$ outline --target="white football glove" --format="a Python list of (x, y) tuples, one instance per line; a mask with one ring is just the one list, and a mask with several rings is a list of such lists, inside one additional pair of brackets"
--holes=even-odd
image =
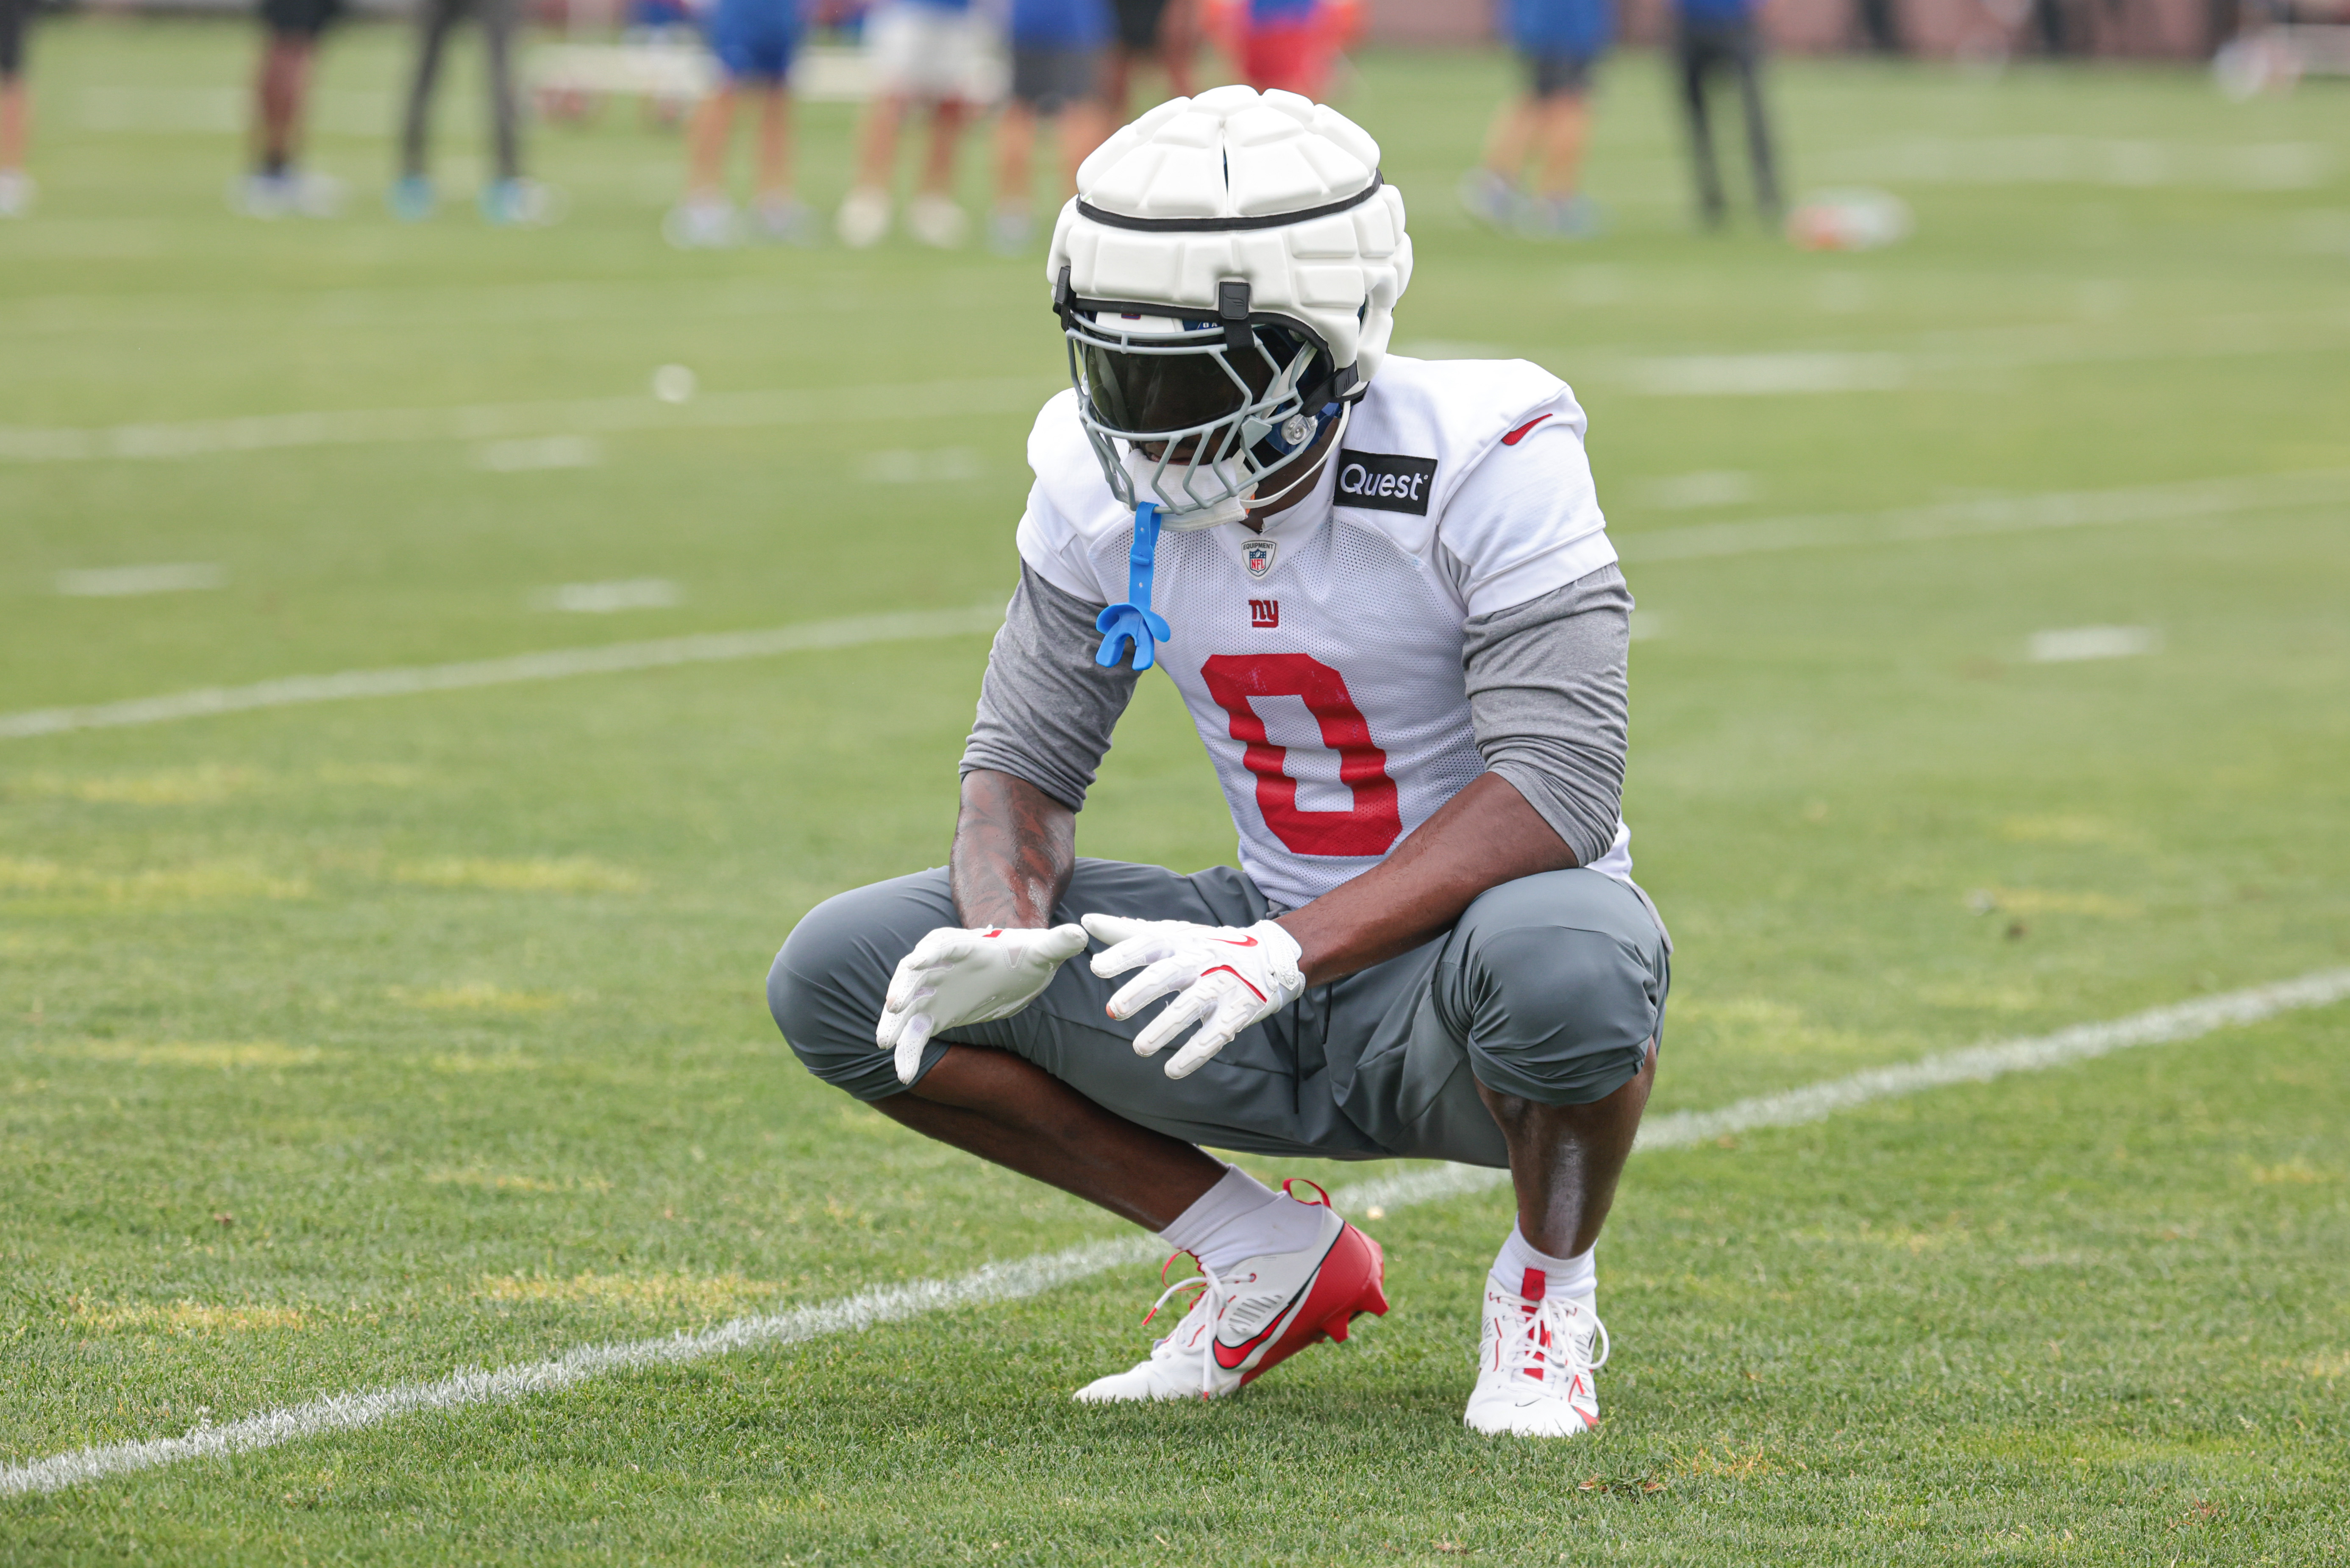
[(1022, 1010), (1046, 988), (1062, 963), (1085, 949), (1087, 940), (1082, 928), (1073, 924), (1046, 929), (935, 929), (922, 938), (895, 970), (876, 1031), (879, 1047), (895, 1052), (895, 1069), (901, 1083), (910, 1085), (920, 1068), (924, 1044), (939, 1031), (1005, 1018)]
[(1202, 1024), (1167, 1064), (1165, 1075), (1178, 1080), (1190, 1075), (1248, 1027), (1296, 1000), (1306, 987), (1300, 965), (1302, 949), (1284, 929), (1268, 920), (1243, 929), (1087, 914), (1081, 918), (1086, 931), (1109, 947), (1090, 960), (1095, 974), (1106, 978), (1148, 965), (1112, 996), (1107, 1007), (1111, 1017), (1125, 1020), (1159, 997), (1173, 993), (1173, 1000), (1138, 1034), (1133, 1046), (1139, 1055), (1153, 1055), (1195, 1021)]

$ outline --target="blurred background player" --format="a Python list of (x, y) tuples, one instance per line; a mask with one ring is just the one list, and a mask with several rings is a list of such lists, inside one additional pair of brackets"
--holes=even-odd
[(547, 218), (547, 192), (521, 175), (518, 98), (515, 78), (514, 37), (520, 18), (521, 0), (418, 0), (417, 51), (404, 113), (400, 175), (390, 196), (394, 213), (411, 222), (428, 216), (435, 202), (435, 192), (428, 172), (427, 139), (432, 103), (449, 36), (469, 14), (479, 18), (484, 40), (495, 161), (495, 178), (481, 192), (480, 205), (484, 217), (494, 223), (541, 222)]
[(29, 118), (29, 98), (23, 74), (26, 33), (34, 0), (0, 0), (0, 218), (20, 217), (29, 211), (35, 187), (24, 168)]
[(306, 125), (307, 99), (319, 38), (340, 13), (340, 0), (260, 0), (265, 38), (255, 86), (255, 168), (237, 188), (236, 205), (250, 216), (275, 218), (296, 213), (316, 217), (331, 216), (340, 202), (340, 182), (324, 175), (299, 170), (298, 161)]
[(1154, 62), (1167, 74), (1169, 97), (1191, 97), (1197, 90), (1193, 63), (1200, 29), (1198, 0), (1114, 0), (1116, 36), (1107, 58), (1102, 94), (1108, 125), (1125, 122), (1134, 68), (1144, 62)]
[(988, 234), (992, 247), (1003, 254), (1025, 250), (1032, 237), (1033, 158), (1039, 120), (1055, 121), (1063, 178), (1056, 197), (1074, 192), (1076, 169), (1109, 131), (1099, 91), (1103, 57), (1112, 24), (1104, 0), (1012, 0), (1010, 29), (1012, 68), (1010, 97), (997, 125), (997, 199)]
[(930, 139), (907, 213), (908, 231), (920, 242), (943, 250), (957, 247), (966, 239), (969, 220), (951, 195), (956, 151), (971, 118), (974, 78), (983, 53), (982, 26), (966, 0), (879, 0), (865, 26), (873, 75), (873, 95), (858, 135), (852, 188), (837, 213), (837, 231), (844, 244), (858, 249), (875, 244), (888, 234), (899, 131), (910, 108), (920, 103), (929, 108)]
[(1247, 83), (1260, 91), (1284, 90), (1318, 100), (1325, 96), (1336, 42), (1337, 20), (1330, 0), (1242, 0), (1235, 7), (1238, 38), (1233, 53)]
[[(1511, 41), (1529, 68), (1527, 93), (1502, 107), (1490, 128), (1482, 165), (1463, 179), (1461, 197), (1471, 213), (1495, 225), (1543, 236), (1571, 238), (1591, 235), (1601, 226), (1596, 206), (1578, 190), (1589, 128), (1592, 70), (1613, 42), (1611, 0), (1511, 0), (1505, 15)], [(1534, 163), (1533, 190), (1523, 195), (1520, 182), (1531, 155)]]
[(1688, 124), (1701, 218), (1709, 228), (1724, 222), (1726, 209), (1709, 117), (1710, 78), (1725, 68), (1735, 72), (1742, 97), (1748, 148), (1758, 213), (1775, 226), (1783, 205), (1761, 83), (1761, 37), (1754, 16), (1755, 0), (1676, 0), (1674, 49), (1679, 86)]
[(687, 248), (724, 246), (735, 243), (743, 230), (726, 192), (725, 166), (737, 102), (748, 98), (758, 105), (751, 231), (759, 238), (804, 245), (816, 244), (820, 225), (813, 212), (795, 197), (791, 154), (791, 102), (787, 80), (803, 31), (799, 0), (717, 0), (709, 18), (708, 41), (722, 71), (720, 83), (697, 107), (688, 130), (688, 188), (684, 201), (672, 212), (663, 229), (672, 244)]

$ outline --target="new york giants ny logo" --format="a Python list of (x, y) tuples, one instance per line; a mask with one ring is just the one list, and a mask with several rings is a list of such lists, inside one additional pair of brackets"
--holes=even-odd
[(1255, 628), (1276, 628), (1279, 625), (1279, 608), (1277, 599), (1251, 599), (1249, 603), (1252, 616), (1251, 626)]

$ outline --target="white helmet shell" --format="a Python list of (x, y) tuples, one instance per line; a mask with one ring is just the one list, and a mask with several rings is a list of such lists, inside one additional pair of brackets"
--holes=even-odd
[(1047, 264), (1047, 279), (1057, 286), (1066, 268), (1071, 295), (1085, 299), (1182, 306), (1202, 317), (1218, 314), (1220, 284), (1237, 279), (1249, 284), (1251, 311), (1293, 318), (1324, 342), (1336, 369), (1353, 369), (1351, 397), (1374, 377), (1392, 337), (1394, 307), (1409, 281), (1412, 264), (1402, 196), (1380, 179), (1377, 141), (1346, 117), (1299, 95), (1232, 85), (1161, 104), (1113, 135), (1078, 169), (1077, 192), (1058, 216)]

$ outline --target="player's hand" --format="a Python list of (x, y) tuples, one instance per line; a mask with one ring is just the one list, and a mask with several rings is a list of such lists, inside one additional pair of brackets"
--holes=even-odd
[(1172, 1080), (1186, 1077), (1248, 1027), (1296, 1000), (1305, 988), (1299, 945), (1284, 929), (1268, 920), (1243, 929), (1089, 914), (1081, 918), (1086, 932), (1110, 946), (1090, 961), (1095, 974), (1106, 978), (1147, 965), (1111, 997), (1107, 1008), (1112, 1019), (1128, 1019), (1155, 999), (1172, 994), (1173, 1000), (1142, 1029), (1133, 1044), (1139, 1055), (1153, 1055), (1195, 1021), (1201, 1026), (1168, 1062), (1164, 1072)]
[(895, 1052), (895, 1069), (901, 1083), (910, 1085), (919, 1070), (924, 1045), (939, 1031), (1001, 1019), (1021, 1011), (1046, 987), (1062, 963), (1085, 949), (1087, 940), (1082, 928), (1073, 924), (1046, 929), (934, 929), (898, 965), (887, 992), (876, 1035), (879, 1048)]

